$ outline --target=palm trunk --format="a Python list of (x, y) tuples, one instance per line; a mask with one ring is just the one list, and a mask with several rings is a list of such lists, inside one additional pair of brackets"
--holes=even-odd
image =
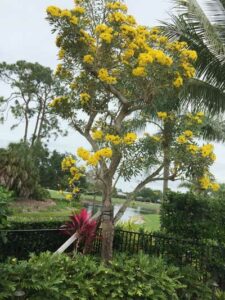
[(102, 229), (102, 245), (101, 254), (102, 260), (106, 263), (112, 260), (113, 254), (113, 244), (114, 232), (113, 211), (113, 207), (112, 203), (111, 198), (112, 180), (108, 180), (104, 186), (103, 191), (103, 198), (102, 219), (102, 223), (101, 221)]

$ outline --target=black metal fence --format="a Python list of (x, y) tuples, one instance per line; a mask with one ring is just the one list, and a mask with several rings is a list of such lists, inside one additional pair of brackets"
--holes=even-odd
[[(30, 253), (34, 253), (38, 254), (42, 252), (48, 251), (53, 252), (57, 250), (69, 237), (62, 234), (59, 229), (51, 229), (53, 228), (45, 229), (31, 229), (25, 230), (27, 229), (15, 230), (0, 230), (0, 260), (3, 261), (9, 257), (15, 257), (19, 259), (26, 259), (29, 257)], [(1, 234), (5, 238), (1, 240)]]
[[(125, 252), (129, 254), (135, 254), (141, 251), (149, 255), (162, 256), (168, 261), (176, 264), (180, 266), (190, 264), (197, 269), (206, 270), (210, 270), (220, 261), (225, 262), (225, 248), (223, 247), (204, 244), (198, 241), (186, 240), (154, 233), (145, 233), (133, 232), (122, 230), (116, 230), (115, 233), (113, 247), (115, 251), (121, 252)], [(101, 231), (99, 231), (95, 240), (93, 249), (95, 253), (99, 253), (101, 248)]]
[[(147, 233), (133, 232), (122, 230), (116, 230), (115, 233), (113, 247), (115, 252), (125, 252), (128, 254), (135, 254), (141, 251), (150, 255), (162, 256), (168, 261), (180, 266), (190, 264), (197, 269), (212, 271), (219, 266), (224, 265), (225, 259), (225, 248), (223, 247), (209, 245), (203, 244), (198, 241), (188, 240), (183, 240), (176, 238), (154, 233)], [(0, 237), (0, 259), (4, 260), (8, 257), (16, 257), (20, 259), (23, 259), (28, 257), (30, 253), (35, 253), (37, 254), (44, 251), (56, 251), (68, 238), (68, 236), (64, 236), (59, 229), (32, 229), (26, 230), (16, 230), (0, 231), (0, 234), (6, 234), (6, 242), (3, 242)], [(101, 244), (101, 229), (97, 233), (93, 246), (93, 254), (100, 254)]]

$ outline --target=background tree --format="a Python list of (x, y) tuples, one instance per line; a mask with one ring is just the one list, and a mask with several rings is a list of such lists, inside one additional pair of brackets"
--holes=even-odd
[(0, 64), (0, 80), (9, 85), (12, 91), (9, 97), (0, 99), (0, 105), (2, 113), (2, 118), (7, 115), (7, 111), (10, 110), (17, 122), (11, 127), (13, 129), (24, 122), (24, 130), (23, 141), (26, 143), (31, 135), (31, 144), (33, 145), (35, 141), (39, 141), (43, 138), (52, 135), (56, 136), (63, 131), (59, 123), (58, 117), (54, 114), (53, 115), (51, 109), (49, 106), (50, 101), (54, 98), (56, 94), (62, 92), (62, 86), (59, 81), (55, 78), (51, 69), (43, 66), (37, 63), (31, 63), (24, 61), (18, 61), (14, 64), (8, 64), (4, 62)]
[(28, 144), (22, 142), (18, 144), (10, 144), (7, 149), (0, 149), (0, 184), (10, 190), (15, 192), (16, 196), (24, 198), (29, 198), (37, 194), (39, 187), (38, 183), (39, 175), (37, 167), (34, 161), (34, 149), (31, 150)]
[(224, 83), (225, 65), (225, 46), (224, 42), (225, 32), (225, 5), (224, 1), (217, 0), (209, 1), (203, 1), (204, 7), (204, 11), (203, 9), (196, 0), (182, 1), (184, 0), (175, 0), (178, 16), (173, 16), (172, 23), (165, 23), (165, 27), (163, 29), (171, 40), (179, 40), (187, 42), (190, 48), (196, 50), (198, 54), (198, 58), (195, 65), (196, 69), (196, 77), (190, 80), (183, 90), (180, 97), (186, 104), (193, 104), (196, 110), (201, 110), (203, 109), (214, 115), (225, 111), (225, 87)]
[[(192, 63), (197, 57), (196, 52), (187, 49), (185, 43), (168, 43), (166, 37), (161, 35), (158, 29), (150, 29), (138, 25), (133, 17), (127, 14), (127, 7), (121, 2), (99, 1), (76, 1), (77, 5), (73, 10), (63, 10), (53, 6), (47, 7), (48, 19), (53, 28), (53, 31), (58, 33), (56, 43), (60, 48), (59, 53), (62, 63), (57, 66), (56, 74), (70, 86), (70, 92), (59, 95), (51, 104), (62, 117), (66, 119), (72, 127), (88, 140), (91, 146), (91, 152), (83, 148), (78, 149), (77, 155), (88, 165), (95, 169), (95, 175), (103, 184), (103, 197), (102, 230), (103, 237), (102, 250), (102, 256), (106, 261), (112, 258), (113, 224), (113, 210), (111, 198), (112, 192), (118, 177), (122, 175), (129, 179), (141, 171), (144, 165), (140, 160), (145, 157), (144, 164), (151, 165), (152, 161), (148, 158), (148, 154), (152, 152), (152, 147), (144, 147), (146, 143), (155, 147), (150, 139), (144, 138), (137, 142), (137, 134), (132, 131), (132, 120), (137, 112), (151, 110), (154, 103), (163, 99), (173, 99), (185, 81), (193, 75)], [(64, 162), (68, 169), (74, 165), (70, 159)], [(159, 174), (162, 169), (161, 165), (155, 172), (155, 176)], [(71, 172), (75, 175), (81, 171), (73, 168)], [(149, 182), (150, 176), (141, 184), (143, 185)], [(125, 171), (128, 165), (128, 172)]]
[[(40, 154), (38, 157), (39, 161), (38, 165), (40, 181), (39, 182), (41, 186), (50, 189), (57, 190), (59, 189), (64, 190), (68, 188), (69, 172), (67, 175), (62, 169), (61, 164), (64, 158), (70, 154), (66, 153), (60, 153), (55, 150), (51, 153), (45, 148), (45, 152), (41, 151), (44, 155), (40, 156)], [(80, 184), (80, 188), (85, 191), (88, 185), (86, 181), (86, 176), (85, 178), (84, 176), (80, 178), (81, 183)]]
[(146, 187), (144, 188), (137, 193), (136, 194), (136, 198), (138, 201), (137, 197), (141, 197), (143, 200), (144, 201), (149, 202), (156, 203), (162, 199), (162, 192), (159, 190), (154, 190), (150, 188)]

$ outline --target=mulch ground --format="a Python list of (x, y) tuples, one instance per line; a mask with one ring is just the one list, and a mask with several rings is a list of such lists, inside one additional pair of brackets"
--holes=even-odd
[(13, 202), (13, 207), (17, 207), (21, 209), (25, 212), (28, 211), (37, 211), (46, 209), (49, 207), (56, 206), (56, 204), (53, 200), (49, 199), (43, 200), (45, 201), (40, 201), (29, 199), (18, 199), (17, 201)]

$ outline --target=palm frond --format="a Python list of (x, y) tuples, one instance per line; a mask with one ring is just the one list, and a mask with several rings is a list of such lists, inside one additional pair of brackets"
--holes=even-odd
[(189, 82), (181, 92), (180, 95), (181, 101), (187, 105), (191, 105), (194, 109), (195, 110), (201, 110), (205, 111), (210, 115), (215, 115), (219, 113), (221, 113), (225, 111), (225, 91), (218, 87), (209, 83), (209, 82), (198, 79), (193, 79), (189, 81)]

